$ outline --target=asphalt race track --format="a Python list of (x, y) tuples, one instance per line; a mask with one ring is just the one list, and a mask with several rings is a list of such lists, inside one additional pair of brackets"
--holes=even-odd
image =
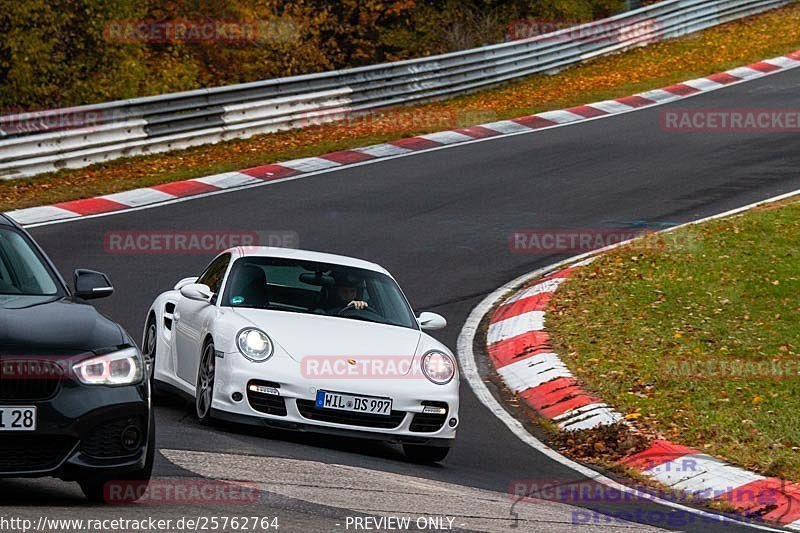
[[(94, 268), (108, 273), (117, 289), (115, 295), (96, 306), (140, 339), (146, 311), (154, 297), (183, 277), (199, 274), (211, 257), (200, 255), (117, 255), (104, 252), (104, 234), (109, 231), (188, 230), (290, 230), (299, 233), (301, 247), (371, 259), (387, 267), (396, 277), (417, 312), (431, 310), (446, 316), (450, 325), (436, 335), (453, 349), (462, 324), (474, 306), (488, 293), (517, 276), (563, 258), (510, 252), (507, 234), (516, 229), (617, 228), (626, 221), (679, 224), (800, 188), (800, 139), (793, 133), (674, 133), (661, 129), (661, 111), (671, 108), (800, 108), (800, 68), (668, 105), (541, 132), (498, 139), (349, 168), (312, 177), (150, 209), (35, 228), (32, 232), (69, 281), (74, 267)], [(74, 517), (238, 515), (278, 516), (282, 530), (346, 530), (346, 517), (408, 513), (456, 517), (452, 527), (502, 531), (515, 526), (521, 531), (647, 529), (636, 524), (571, 525), (575, 508), (551, 502), (532, 502), (519, 505), (519, 522), (512, 521), (512, 501), (505, 495), (512, 480), (578, 481), (579, 475), (526, 446), (479, 404), (469, 387), (462, 382), (461, 423), (457, 445), (442, 466), (428, 467), (411, 464), (393, 446), (329, 437), (263, 431), (227, 426), (203, 429), (179, 400), (157, 407), (158, 455), (154, 477), (194, 476), (262, 482), (263, 493), (257, 503), (251, 505), (99, 507), (84, 502), (77, 485), (51, 480), (9, 480), (0, 482), (3, 515), (26, 517)], [(669, 520), (669, 508), (648, 504), (651, 524), (669, 530), (708, 531), (710, 526), (699, 521), (687, 524)]]

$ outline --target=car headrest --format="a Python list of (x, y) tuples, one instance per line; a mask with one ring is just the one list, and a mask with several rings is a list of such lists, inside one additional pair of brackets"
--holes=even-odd
[(233, 283), (239, 287), (243, 287), (255, 283), (267, 285), (266, 275), (263, 269), (257, 265), (247, 264), (239, 266), (235, 273)]

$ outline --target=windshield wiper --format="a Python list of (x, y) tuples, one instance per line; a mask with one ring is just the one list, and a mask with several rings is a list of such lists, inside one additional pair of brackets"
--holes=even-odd
[(385, 322), (364, 317), (358, 316), (349, 316), (333, 315), (329, 315), (332, 316), (337, 316), (341, 318), (351, 319), (364, 321), (381, 324), (386, 325), (392, 325)]
[(289, 307), (281, 307), (270, 305), (269, 305), (264, 309), (282, 311), (300, 313), (307, 313), (307, 311), (306, 310)]

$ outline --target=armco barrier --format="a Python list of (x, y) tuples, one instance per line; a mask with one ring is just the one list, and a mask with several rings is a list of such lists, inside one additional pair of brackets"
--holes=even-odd
[(0, 179), (30, 176), (63, 168), (76, 168), (121, 157), (172, 150), (342, 119), (368, 110), (456, 94), (539, 72), (552, 72), (590, 58), (659, 40), (683, 35), (790, 3), (796, 0), (668, 0), (608, 18), (527, 39), (430, 57), (350, 69), (62, 109), (0, 116)]

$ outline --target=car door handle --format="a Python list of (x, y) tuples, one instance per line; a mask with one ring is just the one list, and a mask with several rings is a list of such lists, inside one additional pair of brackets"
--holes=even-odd
[(178, 321), (180, 318), (180, 313), (176, 311), (176, 312), (173, 313), (173, 319), (174, 321)]

